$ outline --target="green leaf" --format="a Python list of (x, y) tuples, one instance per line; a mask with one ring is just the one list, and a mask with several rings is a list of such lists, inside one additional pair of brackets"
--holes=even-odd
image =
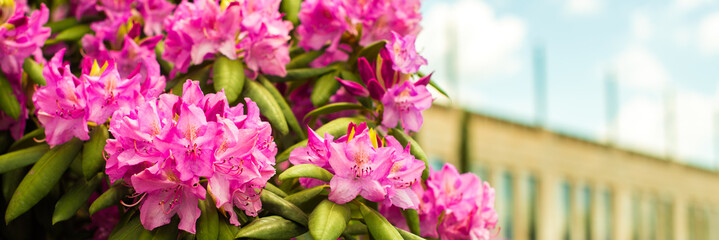
[(280, 9), (281, 13), (285, 13), (284, 18), (289, 21), (296, 27), (299, 23), (298, 15), (302, 1), (300, 0), (282, 0), (281, 2)]
[(8, 203), (17, 187), (21, 181), (24, 176), (26, 171), (22, 168), (17, 168), (19, 169), (12, 170), (3, 174), (2, 175), (2, 190), (3, 198), (5, 199), (5, 203)]
[(350, 235), (360, 235), (369, 234), (368, 229), (366, 225), (358, 221), (354, 220), (355, 221), (350, 221), (350, 222), (343, 233), (343, 234)]
[(286, 170), (279, 175), (278, 179), (281, 181), (287, 180), (287, 179), (303, 177), (318, 179), (327, 182), (329, 182), (334, 175), (325, 169), (313, 164), (300, 164), (291, 167)]
[(404, 209), (403, 211), (402, 209), (402, 214), (404, 217), (408, 226), (412, 233), (416, 234), (420, 234), (420, 225), (419, 220), (418, 213), (416, 209)]
[(0, 75), (0, 109), (5, 113), (12, 118), (17, 120), (19, 116), (20, 112), (20, 104), (17, 99), (12, 89), (13, 89), (8, 80), (1, 72)]
[(314, 50), (316, 51), (311, 51), (303, 53), (295, 57), (286, 65), (286, 69), (295, 69), (305, 67), (324, 53), (324, 51), (320, 50)]
[(331, 72), (321, 76), (316, 82), (312, 91), (310, 98), (311, 101), (315, 107), (319, 107), (326, 104), (329, 100), (331, 96), (335, 94), (340, 87), (340, 83), (335, 79), (339, 72)]
[(278, 103), (277, 102), (266, 88), (254, 81), (245, 81), (246, 83), (244, 95), (250, 98), (258, 105), (261, 114), (267, 118), (271, 125), (283, 135), (285, 135), (289, 133), (287, 122)]
[(291, 69), (287, 70), (286, 76), (282, 77), (270, 75), (265, 76), (271, 81), (274, 82), (285, 82), (298, 80), (316, 77), (327, 73), (335, 69), (332, 67), (325, 67), (321, 68), (303, 68)]
[(201, 215), (197, 221), (196, 231), (197, 239), (200, 240), (214, 240), (218, 239), (219, 230), (218, 225), (219, 220), (217, 210), (211, 197), (208, 192), (206, 200), (199, 200), (199, 207), (201, 211)]
[(223, 218), (222, 217), (218, 223), (218, 229), (219, 233), (218, 236), (218, 240), (233, 239), (234, 239), (236, 235), (239, 230), (239, 227), (229, 224), (228, 220)]
[(312, 188), (306, 189), (290, 195), (284, 198), (284, 199), (293, 204), (297, 206), (299, 206), (303, 205), (309, 201), (313, 199), (323, 191), (326, 186), (317, 186)]
[(396, 229), (400, 235), (401, 235), (404, 240), (423, 240), (425, 239), (421, 237), (412, 233), (399, 228), (396, 228)]
[(425, 153), (416, 141), (402, 131), (395, 129), (390, 129), (389, 134), (395, 137), (401, 144), (405, 146), (409, 143), (410, 145), (410, 153), (418, 159), (421, 160), (425, 163), (425, 168), (422, 175), (422, 179), (423, 181), (427, 179), (429, 175), (429, 167), (428, 160)]
[(91, 178), (97, 173), (104, 169), (105, 164), (105, 160), (103, 156), (105, 144), (109, 136), (108, 130), (106, 125), (102, 124), (95, 127), (92, 132), (89, 141), (85, 142), (83, 148), (82, 172), (87, 181)]
[(31, 169), (21, 182), (9, 202), (5, 216), (5, 222), (8, 223), (30, 209), (45, 196), (49, 193), (52, 188), (56, 185), (60, 178), (79, 152), (82, 145), (80, 139), (75, 138), (59, 146), (56, 146), (41, 157), (41, 158)]
[(300, 209), (298, 207), (279, 196), (269, 191), (262, 191), (261, 196), (261, 200), (263, 209), (276, 214), (284, 217), (288, 219), (296, 222), (306, 227), (308, 223), (308, 216)]
[(54, 34), (69, 28), (78, 24), (78, 22), (76, 18), (65, 18), (65, 19), (57, 21), (52, 22), (45, 24), (45, 27), (49, 27), (50, 28), (52, 33)]
[(378, 239), (402, 239), (402, 237), (392, 224), (389, 223), (383, 216), (373, 209), (370, 208), (363, 204), (360, 204), (360, 209), (366, 224), (373, 238)]
[(346, 206), (337, 204), (328, 200), (323, 200), (309, 216), (309, 230), (313, 238), (317, 240), (334, 240), (338, 238), (346, 228), (350, 218), (350, 209)]
[(89, 212), (91, 215), (103, 209), (119, 204), (123, 197), (128, 194), (128, 189), (123, 184), (118, 182), (113, 186), (103, 193), (93, 202), (89, 208)]
[(257, 78), (268, 91), (276, 101), (281, 109), (282, 112), (289, 127), (296, 133), (299, 138), (306, 138), (304, 130), (300, 127), (299, 123), (286, 100), (273, 84), (261, 75)]
[[(153, 235), (151, 239), (154, 240), (176, 240), (179, 232), (178, 225), (179, 221), (178, 220), (177, 222), (175, 218), (173, 218), (172, 222), (169, 224), (161, 226), (153, 230)], [(217, 238), (220, 239), (233, 239), (231, 238)]]
[(345, 102), (339, 102), (337, 103), (333, 103), (322, 106), (315, 109), (305, 115), (304, 119), (307, 119), (309, 117), (313, 117), (313, 119), (318, 116), (320, 115), (324, 115), (338, 112), (348, 110), (356, 110), (365, 108), (361, 105), (353, 103)]
[(141, 223), (139, 214), (134, 214), (130, 220), (126, 223), (121, 225), (119, 223), (117, 227), (121, 227), (117, 231), (113, 231), (110, 236), (108, 240), (138, 240), (143, 233), (148, 231), (143, 227)]
[(42, 73), (43, 69), (43, 67), (32, 59), (33, 58), (27, 57), (29, 58), (25, 58), (23, 65), (23, 69), (25, 73), (27, 73), (29, 79), (33, 81), (35, 83), (39, 85), (43, 86), (47, 85), (44, 77)]
[(382, 40), (373, 43), (367, 46), (360, 50), (358, 54), (358, 58), (360, 57), (364, 57), (369, 61), (376, 59), (381, 49), (384, 48), (387, 42), (386, 40)]
[(55, 209), (52, 218), (52, 224), (69, 219), (85, 204), (90, 196), (100, 184), (104, 177), (102, 173), (99, 173), (89, 181), (81, 180), (77, 183), (59, 199), (55, 206)]
[(76, 41), (81, 39), (85, 35), (92, 32), (89, 25), (83, 24), (81, 25), (76, 25), (66, 29), (60, 32), (54, 39), (50, 39), (46, 40), (45, 45), (51, 45), (56, 44), (60, 42), (67, 41)]
[(273, 239), (287, 239), (295, 237), (305, 233), (307, 229), (294, 222), (278, 216), (270, 216), (266, 217), (260, 218), (241, 228), (235, 237), (240, 238)]
[(45, 135), (44, 128), (38, 128), (26, 134), (20, 139), (19, 139), (13, 143), (10, 147), (8, 151), (14, 151), (31, 146), (37, 145), (38, 143), (34, 140), (37, 139), (41, 139), (45, 138)]
[(367, 120), (363, 118), (351, 117), (345, 117), (343, 118), (338, 118), (329, 122), (318, 128), (315, 132), (322, 136), (326, 133), (328, 133), (336, 138), (338, 138), (347, 134), (347, 129), (350, 123), (359, 124)]
[(288, 196), (287, 193), (286, 193), (276, 186), (268, 182), (265, 187), (265, 190), (267, 190), (283, 198), (287, 197)]
[(224, 89), (227, 99), (230, 104), (236, 104), (243, 89), (245, 80), (246, 82), (243, 65), (239, 59), (232, 60), (223, 55), (220, 54), (216, 56), (213, 68), (213, 79), (214, 89), (217, 93)]
[(3, 155), (0, 155), (0, 174), (35, 163), (49, 150), (49, 145), (39, 145), (32, 147), (7, 153)]

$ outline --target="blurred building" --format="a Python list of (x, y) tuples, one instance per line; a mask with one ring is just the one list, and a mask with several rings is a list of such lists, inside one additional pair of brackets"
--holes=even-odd
[(425, 120), (422, 130), (416, 137), (435, 166), (445, 162), (453, 163), (464, 172), (473, 172), (492, 184), (497, 194), (496, 205), (500, 218), (501, 236), (507, 239), (573, 240), (590, 239), (642, 240), (647, 239), (719, 239), (719, 174), (713, 171), (689, 166), (670, 160), (617, 148), (607, 143), (599, 143), (549, 131), (543, 128), (513, 122), (484, 115), (472, 114), (452, 108), (435, 105), (424, 113)]

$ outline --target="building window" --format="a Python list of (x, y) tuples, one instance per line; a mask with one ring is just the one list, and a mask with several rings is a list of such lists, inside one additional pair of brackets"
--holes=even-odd
[(527, 186), (528, 190), (528, 210), (529, 214), (528, 235), (528, 239), (533, 240), (538, 238), (538, 227), (537, 223), (538, 213), (538, 185), (537, 178), (531, 174), (528, 178), (528, 182)]
[(571, 187), (569, 183), (564, 181), (560, 184), (560, 188), (559, 195), (560, 195), (558, 205), (559, 203), (560, 215), (561, 239), (567, 240), (571, 240), (570, 229), (570, 225), (572, 213), (571, 210)]
[(512, 176), (509, 172), (502, 173), (501, 182), (501, 190), (502, 192), (498, 194), (502, 196), (501, 207), (498, 211), (502, 228), (502, 235), (507, 239), (513, 239), (514, 227), (513, 229), (514, 215), (514, 180)]

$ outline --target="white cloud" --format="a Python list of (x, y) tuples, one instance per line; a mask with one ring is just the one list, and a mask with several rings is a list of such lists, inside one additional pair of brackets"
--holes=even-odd
[(687, 11), (695, 9), (703, 5), (713, 2), (713, 0), (675, 0), (674, 5), (680, 10)]
[(617, 77), (620, 83), (627, 86), (639, 89), (643, 89), (653, 91), (658, 91), (663, 89), (666, 84), (670, 81), (670, 76), (666, 69), (656, 57), (644, 47), (640, 46), (633, 46), (620, 53), (614, 62), (615, 68), (617, 72)]
[(713, 124), (714, 106), (714, 98), (697, 92), (686, 90), (679, 90), (676, 95), (675, 109), (676, 123), (676, 131), (677, 143), (676, 150), (679, 157), (686, 160), (695, 161), (695, 163), (706, 164), (713, 159), (714, 128)]
[(590, 15), (595, 14), (601, 11), (603, 6), (600, 0), (566, 0), (565, 5), (565, 11), (571, 14), (576, 15)]
[(649, 39), (653, 35), (654, 29), (652, 21), (646, 13), (642, 12), (637, 12), (632, 15), (632, 34), (635, 39), (640, 42), (643, 42)]
[(618, 140), (619, 144), (631, 148), (651, 153), (660, 154), (664, 152), (665, 141), (664, 120), (664, 110), (662, 105), (655, 99), (644, 97), (637, 97), (621, 106), (616, 119), (618, 130), (619, 139)]
[(443, 3), (434, 4), (425, 15), (423, 22), (424, 29), (418, 38), (418, 48), (428, 60), (431, 68), (437, 71), (452, 71), (446, 68), (449, 62), (448, 53), (452, 45), (456, 51), (456, 67), (458, 78), (467, 80), (490, 79), (497, 76), (511, 75), (519, 71), (521, 65), (525, 59), (518, 56), (518, 52), (525, 43), (526, 28), (524, 21), (512, 15), (497, 16), (492, 8), (484, 2), (466, 0), (462, 0), (453, 4)]
[(719, 12), (716, 12), (704, 18), (699, 25), (698, 32), (698, 38), (700, 50), (708, 54), (715, 54), (719, 53)]

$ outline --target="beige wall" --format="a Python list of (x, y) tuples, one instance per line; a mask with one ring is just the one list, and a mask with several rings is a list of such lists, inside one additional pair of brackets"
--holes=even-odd
[[(572, 223), (582, 222), (580, 189), (586, 186), (591, 190), (591, 232), (582, 224), (570, 224), (570, 239), (585, 239), (588, 234), (594, 239), (632, 239), (633, 231), (641, 239), (689, 239), (689, 232), (698, 227), (690, 225), (690, 206), (698, 206), (711, 211), (706, 213), (709, 224), (719, 224), (715, 209), (719, 209), (719, 176), (716, 172), (699, 169), (648, 155), (636, 153), (547, 131), (543, 129), (527, 126), (476, 114), (471, 115), (467, 129), (460, 129), (461, 111), (437, 105), (425, 112), (424, 126), (417, 138), (428, 156), (458, 165), (460, 131), (469, 131), (469, 165), (479, 165), (489, 170), (491, 177), (487, 180), (496, 185), (502, 185), (500, 173), (509, 173), (513, 178), (513, 230), (514, 239), (527, 239), (529, 226), (526, 179), (530, 175), (536, 177), (539, 194), (536, 203), (539, 213), (537, 219), (539, 239), (561, 239), (563, 232), (562, 220)], [(560, 212), (559, 187), (563, 181), (570, 184), (570, 219), (562, 219)], [(611, 236), (601, 230), (607, 227), (604, 221), (607, 212), (600, 203), (600, 193), (611, 191)], [(657, 207), (659, 203), (671, 202), (667, 211)], [(666, 226), (656, 219), (669, 219), (673, 222), (672, 226)], [(638, 210), (639, 221), (633, 225), (633, 210)], [(506, 208), (498, 197), (497, 207), (499, 212)], [(710, 230), (719, 226), (708, 226)], [(495, 186), (498, 193), (502, 188)]]

